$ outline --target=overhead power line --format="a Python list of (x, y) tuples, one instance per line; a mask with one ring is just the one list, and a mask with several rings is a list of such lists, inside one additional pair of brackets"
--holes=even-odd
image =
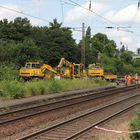
[[(106, 27), (109, 29), (117, 28), (118, 31), (123, 31), (133, 33), (133, 31), (127, 30), (125, 29), (125, 30), (121, 28), (129, 28), (131, 27), (122, 27), (118, 24), (115, 23), (108, 19), (97, 13), (92, 10), (91, 9), (90, 5), (91, 7), (91, 0), (90, 1), (89, 5), (89, 9), (77, 3), (72, 0), (69, 0), (69, 1), (78, 6), (88, 11), (93, 13), (99, 17), (112, 24), (116, 25), (116, 27), (111, 27), (113, 26)], [(139, 0), (139, 1), (140, 1), (140, 0)]]
[(105, 28), (110, 29), (115, 29), (116, 27), (117, 31), (123, 31), (133, 33), (133, 31), (127, 30), (127, 28), (131, 28), (131, 26), (125, 27), (118, 27), (108, 26)]
[(73, 6), (77, 6), (77, 5), (67, 2), (63, 1), (64, 4)]
[(121, 31), (133, 33), (134, 32), (129, 30), (123, 29), (118, 27), (117, 30), (117, 31)]
[[(49, 22), (50, 24), (50, 21), (43, 18), (38, 17), (24, 12), (23, 11), (19, 11), (14, 9), (3, 6), (0, 5), (1, 8), (14, 12), (24, 15), (34, 18), (38, 19), (39, 20), (46, 21), (44, 22)], [(73, 29), (75, 31), (81, 31), (81, 32), (83, 31), (76, 29), (79, 28), (83, 28), (81, 27), (64, 27), (66, 28)], [(63, 17), (63, 7), (62, 9), (62, 19)], [(60, 1), (63, 6), (62, 0), (60, 0)], [(64, 19), (63, 18), (63, 20), (64, 20)]]
[(117, 26), (121, 26), (117, 24), (108, 19), (97, 13), (90, 9), (90, 10), (87, 8), (77, 3), (72, 0), (69, 0), (70, 2), (88, 11), (93, 13), (97, 16), (108, 22)]
[(40, 20), (47, 22), (51, 22), (46, 19), (42, 18), (29, 14), (22, 11), (20, 11), (10, 8), (3, 6), (0, 5), (1, 8), (14, 12), (24, 15), (30, 17), (35, 18), (39, 20)]
[(62, 17), (62, 25), (64, 21), (64, 13), (62, 0), (60, 0), (61, 9)]

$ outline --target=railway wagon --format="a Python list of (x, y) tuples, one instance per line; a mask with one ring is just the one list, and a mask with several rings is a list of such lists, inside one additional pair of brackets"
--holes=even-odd
[(117, 79), (117, 75), (110, 73), (104, 73), (104, 79), (108, 81), (116, 81)]

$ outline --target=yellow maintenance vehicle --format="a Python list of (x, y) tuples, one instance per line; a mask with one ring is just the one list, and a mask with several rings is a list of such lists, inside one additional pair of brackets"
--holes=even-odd
[(90, 64), (88, 66), (87, 75), (89, 78), (98, 77), (99, 77), (108, 81), (116, 81), (117, 79), (117, 75), (107, 72), (105, 72), (102, 64), (101, 63), (100, 54), (98, 54), (96, 61), (96, 63)]
[(87, 73), (88, 77), (104, 77), (104, 71), (103, 66), (99, 63), (92, 63), (94, 64), (89, 64)]
[(107, 72), (105, 72), (103, 67), (101, 63), (96, 63), (92, 64), (89, 64), (88, 68), (87, 75), (89, 78), (100, 77), (103, 79), (104, 79), (108, 81), (116, 81), (117, 79), (117, 75)]
[[(65, 59), (66, 58), (61, 58), (61, 59), (57, 67), (59, 72), (61, 73), (61, 76), (65, 78), (72, 78), (70, 79), (78, 78), (82, 77), (83, 71), (83, 64), (78, 64), (72, 63)], [(62, 68), (63, 66), (67, 66), (66, 67), (63, 73), (60, 72), (61, 70), (62, 72)]]
[(19, 76), (25, 80), (30, 80), (35, 78), (38, 79), (42, 79), (46, 77), (45, 71), (48, 70), (48, 71), (53, 73), (56, 74), (57, 74), (57, 71), (50, 66), (51, 65), (45, 64), (42, 65), (38, 62), (26, 62), (25, 65), (25, 67), (22, 67), (19, 71)]
[(108, 81), (116, 81), (117, 79), (117, 75), (111, 73), (105, 72), (104, 73), (104, 79)]

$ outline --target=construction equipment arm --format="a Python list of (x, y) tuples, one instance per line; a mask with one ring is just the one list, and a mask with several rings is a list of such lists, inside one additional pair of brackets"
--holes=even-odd
[(43, 73), (46, 69), (56, 74), (57, 74), (57, 71), (49, 65), (47, 64), (43, 64), (42, 68), (41, 66), (41, 70)]

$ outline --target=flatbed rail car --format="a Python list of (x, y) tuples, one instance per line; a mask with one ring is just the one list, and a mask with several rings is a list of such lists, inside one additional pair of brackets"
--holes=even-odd
[(103, 79), (107, 80), (108, 81), (116, 81), (117, 79), (117, 75), (113, 74), (109, 72), (105, 72), (103, 66), (102, 67), (101, 63), (92, 63), (94, 64), (89, 64), (88, 68), (87, 75), (89, 78), (100, 77)]
[(117, 79), (117, 75), (110, 73), (104, 73), (104, 79), (108, 81), (116, 81)]

